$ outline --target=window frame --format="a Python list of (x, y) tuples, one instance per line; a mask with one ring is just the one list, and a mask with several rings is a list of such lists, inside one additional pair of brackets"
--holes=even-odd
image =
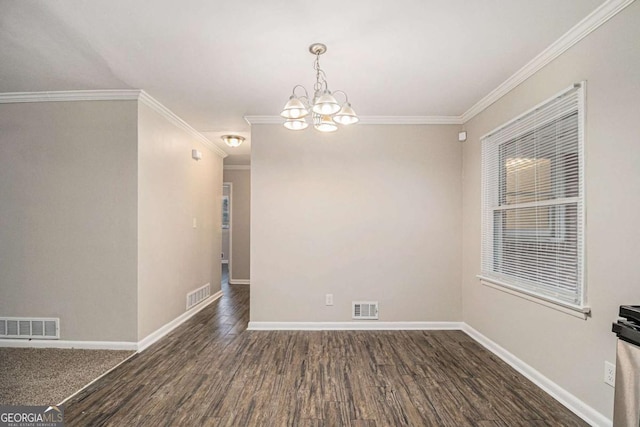
[[(584, 180), (585, 110), (585, 96), (586, 82), (581, 82), (564, 89), (557, 94), (516, 117), (480, 138), (482, 146), (482, 179), (481, 210), (482, 214), (481, 253), (481, 272), (478, 276), (481, 283), (585, 319), (591, 311), (586, 302), (587, 289), (585, 273), (585, 190)], [(577, 113), (577, 167), (578, 171), (577, 196), (563, 197), (507, 204), (507, 173), (501, 165), (506, 164), (505, 144), (515, 143), (529, 133), (539, 132), (546, 126)], [(496, 270), (495, 257), (497, 252), (504, 257), (505, 251), (494, 248), (504, 244), (505, 225), (496, 230), (495, 218), (502, 217), (504, 222), (507, 214), (497, 215), (498, 212), (506, 212), (511, 209), (534, 208), (549, 205), (550, 224), (547, 233), (539, 233), (542, 229), (522, 230), (514, 229), (510, 234), (523, 240), (529, 235), (532, 242), (545, 242), (561, 244), (566, 241), (567, 227), (576, 225), (576, 269), (575, 293), (567, 293), (560, 283), (553, 284), (531, 281), (525, 277)], [(576, 222), (567, 223), (567, 216), (558, 211), (566, 211), (568, 204), (576, 205)], [(550, 111), (555, 114), (554, 108), (558, 108), (558, 114), (539, 123), (531, 119), (541, 112)], [(577, 106), (568, 108), (565, 112), (558, 99), (576, 96)], [(554, 178), (553, 185), (566, 185), (566, 179)], [(575, 300), (569, 301), (566, 296), (575, 296)], [(537, 255), (541, 253), (538, 249), (531, 252)], [(562, 173), (567, 174), (566, 169), (561, 167)], [(489, 157), (493, 162), (487, 165)], [(552, 169), (558, 166), (551, 164)], [(494, 151), (488, 154), (488, 149)]]

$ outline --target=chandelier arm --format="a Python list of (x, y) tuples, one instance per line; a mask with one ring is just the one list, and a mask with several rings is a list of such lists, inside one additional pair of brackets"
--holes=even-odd
[(331, 93), (334, 95), (334, 96), (339, 93), (342, 93), (344, 95), (345, 99), (345, 103), (347, 103), (349, 102), (348, 98), (347, 93), (341, 90), (337, 90)]
[[(293, 96), (297, 98), (295, 91), (298, 88), (302, 88), (303, 92), (304, 90), (304, 95), (308, 100), (308, 93), (305, 87), (301, 85), (297, 84), (299, 85), (294, 86), (292, 93)], [(299, 98), (301, 98), (302, 97), (297, 97)]]

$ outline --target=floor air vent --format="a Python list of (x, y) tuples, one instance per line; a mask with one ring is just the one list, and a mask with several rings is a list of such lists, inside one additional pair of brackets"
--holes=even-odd
[(59, 339), (59, 318), (26, 318), (0, 317), (0, 338), (38, 339)]
[(209, 283), (187, 294), (186, 305), (187, 310), (201, 302), (210, 296), (210, 285)]
[(367, 302), (353, 302), (352, 305), (353, 308), (352, 313), (352, 318), (362, 320), (374, 320), (378, 319), (378, 302), (376, 301), (374, 302), (371, 301)]

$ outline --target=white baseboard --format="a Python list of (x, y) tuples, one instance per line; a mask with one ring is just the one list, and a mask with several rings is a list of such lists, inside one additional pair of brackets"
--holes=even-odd
[(250, 280), (246, 279), (234, 279), (230, 278), (229, 281), (230, 284), (235, 285), (248, 285), (250, 284)]
[[(592, 426), (611, 427), (612, 421), (517, 357), (464, 322), (389, 322), (367, 321), (339, 322), (268, 322), (254, 321), (249, 323), (247, 330), (461, 330), (535, 384), (556, 400)], [(160, 328), (137, 343), (133, 342), (64, 341), (60, 340), (38, 340), (0, 339), (0, 347), (73, 348), (86, 349), (133, 350), (141, 352), (165, 336), (174, 329), (223, 295), (221, 290), (201, 303)]]
[(51, 340), (19, 339), (0, 339), (0, 347), (25, 348), (47, 348), (78, 349), (109, 350), (128, 350), (140, 352), (144, 350), (200, 311), (223, 295), (221, 290), (214, 294), (191, 309), (187, 311), (138, 342), (98, 341)]
[(147, 336), (137, 343), (137, 351), (141, 352), (165, 336), (181, 324), (196, 314), (210, 304), (218, 299), (222, 296), (222, 291), (217, 292), (191, 309), (185, 312)]
[(100, 341), (82, 341), (60, 340), (39, 340), (17, 339), (0, 339), (0, 347), (25, 348), (50, 348), (73, 349), (109, 350), (129, 350), (136, 351), (138, 348), (138, 344), (134, 342)]
[(257, 322), (255, 321), (248, 324), (248, 330), (461, 330), (463, 324), (460, 322), (389, 322), (367, 321), (339, 322)]
[(497, 356), (552, 397), (586, 422), (593, 426), (612, 427), (612, 421), (566, 390), (514, 355), (464, 322), (462, 330), (488, 350)]

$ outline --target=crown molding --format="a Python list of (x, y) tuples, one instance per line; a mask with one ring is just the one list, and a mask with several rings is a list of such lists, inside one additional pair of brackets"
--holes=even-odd
[(605, 2), (530, 61), (523, 67), (466, 111), (460, 116), (462, 125), (467, 122), (544, 67), (618, 13), (631, 4), (635, 0), (608, 0)]
[(359, 124), (368, 125), (439, 125), (462, 124), (461, 120), (459, 116), (362, 116), (360, 120)]
[[(607, 0), (587, 16), (496, 88), (459, 116), (361, 116), (360, 124), (386, 125), (433, 124), (464, 124), (498, 100), (617, 14), (631, 4), (635, 0)], [(114, 100), (139, 100), (197, 138), (212, 151), (224, 158), (228, 155), (216, 145), (142, 90), (132, 89), (122, 90), (83, 90), (0, 93), (0, 104), (9, 103)], [(243, 116), (248, 125), (261, 124), (282, 124), (282, 118), (278, 116)]]
[(142, 90), (136, 89), (125, 89), (121, 90), (82, 90), (60, 91), (26, 92), (0, 93), (0, 104), (19, 103), (56, 102), (89, 101), (120, 101), (137, 100), (153, 110), (178, 127), (184, 130), (200, 141), (211, 151), (223, 158), (227, 157), (227, 153), (225, 152), (182, 119), (158, 101)]
[[(436, 124), (441, 125), (458, 124), (462, 124), (462, 120), (460, 116), (360, 116), (360, 120), (357, 124), (366, 125), (432, 125)], [(250, 125), (259, 124), (283, 124), (283, 119), (279, 116), (244, 116), (245, 121)]]
[(257, 124), (281, 124), (283, 120), (280, 116), (255, 115), (254, 115), (251, 115), (243, 117), (246, 122), (250, 125)]
[(192, 127), (186, 122), (150, 95), (143, 91), (140, 91), (139, 97), (139, 101), (153, 110), (178, 127), (186, 131), (201, 142), (211, 151), (223, 158), (227, 157), (229, 155), (199, 132)]
[(250, 170), (252, 166), (248, 165), (224, 165), (223, 168), (225, 170)]
[[(498, 100), (559, 56), (621, 11), (631, 4), (635, 0), (607, 0), (582, 20), (506, 80), (461, 115), (457, 116), (364, 116), (360, 117), (360, 124), (402, 125), (413, 124), (464, 124)], [(282, 118), (278, 116), (244, 116), (249, 125), (258, 124), (282, 124)]]
[(95, 101), (118, 100), (137, 100), (142, 91), (135, 89), (126, 89), (122, 90), (81, 90), (59, 91), (23, 92), (0, 93), (0, 104), (12, 103), (58, 102), (75, 101)]
[(462, 124), (459, 116), (365, 116), (360, 118), (359, 124), (368, 125), (458, 125)]

